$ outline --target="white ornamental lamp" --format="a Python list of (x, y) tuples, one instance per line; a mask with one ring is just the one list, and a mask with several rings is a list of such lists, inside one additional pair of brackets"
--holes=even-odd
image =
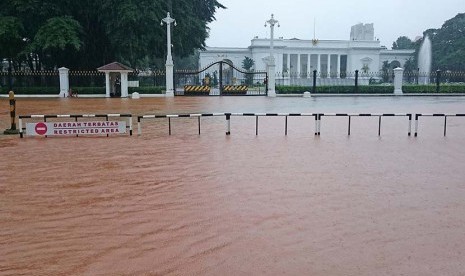
[(171, 13), (167, 12), (167, 17), (162, 19), (161, 22), (162, 27), (164, 23), (167, 25), (167, 49), (166, 70), (166, 92), (165, 96), (168, 97), (174, 97), (174, 83), (173, 78), (174, 72), (173, 70), (174, 66), (171, 51), (172, 44), (171, 43), (171, 24), (177, 25), (175, 19), (171, 18), (170, 14)]
[(270, 27), (270, 54), (273, 58), (274, 42), (274, 27), (277, 23), (277, 27), (280, 27), (279, 22), (279, 21), (274, 19), (274, 14), (272, 14), (270, 19), (267, 21), (266, 21), (264, 26), (267, 27), (268, 24)]

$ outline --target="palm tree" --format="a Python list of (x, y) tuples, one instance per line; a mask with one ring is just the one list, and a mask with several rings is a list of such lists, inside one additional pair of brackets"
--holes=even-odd
[(382, 70), (381, 68), (382, 74), (383, 83), (384, 82), (388, 82), (389, 78), (389, 70), (390, 66), (388, 61), (386, 60), (387, 61), (383, 61)]
[(364, 64), (362, 68), (361, 69), (364, 74), (367, 74), (368, 73), (370, 69), (368, 65), (369, 64)]
[(412, 77), (413, 77), (416, 66), (412, 58), (410, 58), (405, 62), (404, 67), (405, 73), (407, 77), (407, 81), (410, 82)]
[(248, 73), (249, 74), (245, 74), (245, 84), (249, 85), (253, 84), (253, 74), (250, 74), (255, 70), (251, 69), (254, 65), (255, 64), (254, 60), (246, 56), (242, 62), (242, 68), (246, 70)]
[(242, 68), (249, 72), (252, 67), (253, 67), (255, 63), (254, 60), (248, 57), (245, 57), (243, 61), (242, 62)]

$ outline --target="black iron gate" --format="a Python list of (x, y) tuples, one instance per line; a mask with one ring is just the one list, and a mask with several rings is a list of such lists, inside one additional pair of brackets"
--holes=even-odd
[(232, 63), (227, 61), (220, 61), (214, 63), (199, 71), (189, 71), (181, 70), (175, 71), (174, 77), (175, 89), (175, 95), (180, 96), (266, 96), (268, 88), (267, 83), (267, 73), (260, 71), (245, 71), (234, 67)]

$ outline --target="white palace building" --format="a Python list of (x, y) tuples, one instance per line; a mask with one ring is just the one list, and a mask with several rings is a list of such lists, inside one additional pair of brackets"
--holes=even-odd
[[(414, 55), (415, 50), (389, 50), (380, 45), (380, 41), (375, 39), (373, 24), (360, 24), (351, 27), (350, 40), (317, 40), (285, 39), (281, 37), (274, 40), (274, 55), (276, 62), (277, 82), (281, 78), (301, 78), (310, 79), (313, 71), (317, 70), (320, 76), (334, 78), (339, 78), (342, 73), (353, 74), (357, 69), (361, 73), (376, 73), (380, 71), (384, 61), (388, 61), (390, 68), (403, 67), (406, 61)], [(254, 60), (255, 64), (253, 70), (258, 71), (266, 71), (266, 66), (263, 59), (270, 55), (270, 39), (263, 39), (256, 37), (251, 40), (251, 46), (244, 48), (208, 47), (200, 53), (199, 67), (202, 69), (215, 62), (224, 61), (231, 63), (237, 68), (241, 69), (244, 58), (248, 57)]]

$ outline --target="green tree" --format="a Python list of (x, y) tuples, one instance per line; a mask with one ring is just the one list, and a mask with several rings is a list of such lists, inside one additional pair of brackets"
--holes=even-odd
[(242, 62), (242, 68), (246, 70), (246, 71), (250, 71), (250, 70), (254, 65), (255, 64), (254, 60), (249, 57), (245, 57), (243, 61)]
[(216, 87), (218, 85), (219, 79), (218, 81), (218, 76), (217, 71), (214, 71), (213, 74), (213, 85)]
[(199, 62), (200, 52), (196, 49), (193, 54), (186, 57), (181, 57), (177, 56), (177, 55), (173, 57), (175, 66), (176, 65), (176, 70), (198, 70), (199, 68)]
[(7, 58), (10, 66), (12, 66), (13, 59), (24, 49), (24, 43), (23, 39), (24, 35), (24, 29), (22, 24), (17, 17), (7, 16), (5, 17), (0, 17), (0, 57)]
[(369, 64), (364, 64), (362, 68), (361, 69), (362, 73), (367, 74), (368, 73), (370, 69), (368, 65)]
[(414, 44), (416, 51), (413, 60), (414, 65), (418, 64), (418, 54), (425, 36), (427, 36), (431, 39), (432, 45), (432, 69), (434, 70), (438, 69), (456, 71), (465, 71), (465, 13), (459, 13), (453, 18), (446, 21), (440, 29), (431, 28), (423, 32), (423, 38), (414, 42)]
[(416, 64), (412, 58), (410, 58), (405, 62), (404, 67), (404, 73), (407, 77), (407, 81), (410, 82), (413, 78), (415, 74), (416, 68), (417, 68)]
[[(251, 69), (254, 65), (255, 64), (254, 60), (246, 56), (242, 62), (242, 68), (246, 70), (246, 71), (250, 73), (253, 72), (253, 69)], [(249, 85), (253, 84), (253, 74), (245, 74), (245, 84)]]
[[(205, 41), (208, 36), (208, 23), (213, 21), (216, 10), (225, 7), (215, 0), (128, 0), (124, 1), (114, 0), (101, 0), (97, 1), (87, 0), (1, 0), (0, 5), (0, 18), (15, 16), (24, 27), (24, 33), (22, 38), (25, 44), (16, 58), (26, 60), (32, 70), (33, 61), (40, 66), (41, 61), (46, 61), (45, 67), (54, 67), (66, 64), (72, 69), (93, 69), (107, 63), (117, 60), (136, 68), (141, 68), (155, 64), (166, 57), (166, 26), (161, 26), (160, 22), (169, 10), (172, 16), (177, 19), (178, 24), (172, 31), (173, 54), (180, 57), (185, 57), (193, 54), (195, 49), (201, 49), (205, 47)], [(52, 27), (59, 26), (64, 28), (65, 37), (60, 39), (52, 47), (50, 38), (63, 31)], [(53, 22), (47, 21), (54, 18)]]
[(463, 71), (465, 70), (465, 13), (460, 13), (453, 18), (446, 21), (440, 29), (430, 29), (424, 32), (424, 35), (428, 35), (432, 42), (432, 48), (433, 68), (436, 69), (446, 70)]
[(82, 42), (80, 38), (82, 31), (81, 25), (75, 20), (68, 16), (62, 17), (54, 17), (47, 20), (38, 30), (33, 41), (32, 47), (35, 51), (43, 53), (42, 56), (42, 62), (50, 67), (61, 66), (71, 66), (70, 62), (74, 60), (70, 57), (75, 56), (82, 46)]
[(417, 68), (416, 64), (412, 58), (410, 58), (405, 62), (404, 67), (405, 71), (413, 71)]
[(415, 44), (409, 38), (405, 36), (400, 36), (393, 44), (392, 49), (396, 50), (407, 49), (413, 49), (415, 48)]
[(389, 61), (385, 60), (384, 62), (383, 60), (381, 72), (382, 72), (382, 78), (383, 82), (388, 82), (389, 80), (389, 72), (390, 66)]

